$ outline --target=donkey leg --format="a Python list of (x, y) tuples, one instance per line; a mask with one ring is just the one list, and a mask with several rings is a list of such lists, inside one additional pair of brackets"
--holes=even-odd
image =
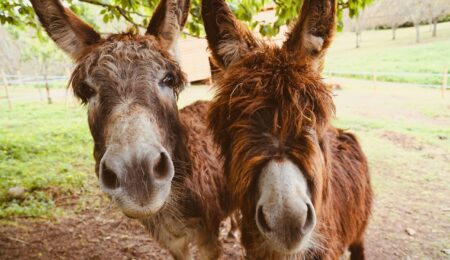
[(189, 246), (189, 242), (187, 238), (188, 237), (182, 237), (172, 241), (168, 244), (166, 246), (168, 250), (175, 260), (191, 260), (193, 259)]
[(222, 255), (222, 249), (223, 251), (221, 244), (218, 240), (218, 238), (216, 238), (216, 242), (212, 242), (207, 244), (199, 245), (200, 260), (214, 260), (219, 259)]
[(230, 218), (230, 224), (231, 226), (229, 232), (227, 236), (229, 238), (237, 239), (238, 237), (238, 232), (240, 215), (239, 211), (237, 211), (231, 215)]
[(169, 218), (165, 218), (166, 222), (155, 222), (151, 219), (141, 220), (142, 223), (150, 234), (152, 238), (158, 242), (161, 246), (168, 250), (175, 260), (193, 260), (190, 249), (189, 245), (190, 241), (189, 236), (185, 234), (184, 225), (177, 221), (173, 221)]
[(200, 260), (215, 260), (220, 258), (222, 254), (222, 246), (220, 241), (219, 240), (219, 228), (218, 226), (217, 230), (206, 230), (200, 234), (197, 240), (197, 243), (200, 255)]
[(349, 250), (351, 254), (350, 259), (353, 260), (365, 260), (364, 247), (364, 241), (362, 238), (361, 240), (350, 245)]

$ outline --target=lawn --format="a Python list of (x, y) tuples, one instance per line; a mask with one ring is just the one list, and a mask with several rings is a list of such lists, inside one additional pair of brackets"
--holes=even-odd
[[(84, 192), (88, 176), (94, 179), (91, 151), (92, 140), (88, 131), (85, 113), (85, 109), (80, 107), (67, 107), (60, 103), (52, 105), (46, 105), (36, 102), (15, 104), (13, 110), (0, 109), (0, 217), (23, 216), (50, 216), (59, 212), (55, 210), (58, 197), (75, 193), (79, 194)], [(25, 199), (21, 201), (11, 199), (8, 195), (8, 189), (19, 185), (27, 190)]]
[[(438, 24), (438, 36), (435, 38), (431, 37), (430, 26), (421, 26), (421, 43), (415, 43), (415, 28), (403, 28), (398, 30), (396, 41), (392, 40), (392, 30), (364, 31), (362, 35), (362, 43), (360, 48), (355, 48), (355, 34), (350, 32), (338, 33), (326, 59), (325, 72), (337, 72), (342, 76), (344, 75), (353, 77), (372, 78), (372, 76), (355, 76), (350, 73), (364, 72), (372, 75), (374, 71), (379, 73), (383, 72), (394, 73), (437, 73), (442, 74), (445, 67), (450, 68), (450, 22)], [(409, 75), (387, 76), (378, 75), (377, 79), (383, 81), (425, 84), (442, 85), (443, 79), (441, 75), (435, 76), (424, 76), (420, 75), (414, 76)]]

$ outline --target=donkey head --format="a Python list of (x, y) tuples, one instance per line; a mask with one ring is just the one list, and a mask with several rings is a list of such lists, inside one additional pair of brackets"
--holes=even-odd
[(35, 11), (50, 37), (77, 63), (71, 79), (71, 83), (75, 94), (88, 107), (88, 121), (94, 141), (94, 155), (96, 162), (96, 172), (100, 182), (101, 189), (113, 199), (127, 216), (135, 218), (143, 218), (153, 215), (168, 201), (174, 176), (174, 163), (172, 159), (177, 147), (177, 133), (182, 127), (179, 122), (176, 102), (177, 96), (185, 84), (185, 77), (174, 57), (177, 38), (187, 19), (190, 0), (162, 0), (156, 10), (144, 36), (133, 34), (118, 34), (103, 38), (91, 27), (78, 18), (73, 12), (63, 7), (59, 0), (31, 0)]
[(289, 33), (286, 42), (280, 47), (258, 39), (237, 21), (223, 0), (203, 0), (202, 12), (209, 45), (214, 61), (222, 70), (216, 77), (217, 92), (210, 111), (209, 120), (216, 142), (220, 144), (226, 161), (226, 173), (232, 201), (240, 207), (244, 216), (242, 225), (243, 243), (256, 233), (261, 245), (266, 244), (275, 251), (288, 254), (302, 252), (313, 246), (316, 221), (323, 198), (326, 193), (327, 173), (326, 154), (324, 144), (325, 130), (334, 112), (334, 105), (329, 91), (321, 80), (320, 71), (323, 56), (331, 41), (334, 32), (336, 5), (336, 0), (304, 0), (300, 17)]

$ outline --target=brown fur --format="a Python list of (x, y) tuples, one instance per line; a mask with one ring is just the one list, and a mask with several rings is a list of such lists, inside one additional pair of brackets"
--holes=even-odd
[[(125, 146), (134, 142), (134, 138), (142, 134), (146, 130), (135, 126), (124, 128), (127, 132), (112, 136), (112, 128), (119, 126), (130, 118), (143, 118), (156, 129), (155, 135), (172, 159), (175, 171), (168, 199), (155, 215), (141, 217), (140, 220), (156, 240), (169, 250), (176, 259), (190, 259), (189, 244), (194, 241), (198, 246), (203, 259), (217, 259), (221, 253), (221, 247), (218, 239), (220, 222), (230, 214), (231, 209), (226, 200), (222, 162), (219, 158), (219, 153), (206, 126), (206, 116), (209, 106), (207, 102), (198, 102), (178, 112), (176, 98), (186, 83), (186, 78), (179, 65), (170, 53), (172, 43), (187, 19), (189, 0), (173, 2), (162, 0), (155, 16), (165, 20), (150, 24), (148, 34), (142, 36), (131, 33), (112, 35), (104, 39), (89, 40), (93, 30), (68, 10), (63, 8), (58, 0), (32, 1), (33, 7), (52, 39), (76, 61), (76, 67), (70, 81), (75, 94), (88, 108), (88, 121), (94, 141), (94, 157), (96, 161), (96, 172), (98, 176), (101, 161), (112, 139), (114, 145)], [(145, 188), (152, 183), (151, 176), (145, 175), (144, 169), (148, 168), (147, 161), (143, 161), (131, 154), (131, 159), (126, 166), (127, 179), (122, 184), (138, 202), (146, 202), (152, 195), (151, 190)], [(161, 86), (164, 75), (172, 74), (172, 80), (167, 85)], [(71, 13), (71, 18), (66, 17)]]
[[(230, 14), (224, 1), (203, 0), (203, 14), (209, 45), (216, 63), (222, 66), (223, 71), (215, 76), (217, 92), (208, 117), (216, 142), (220, 144), (225, 161), (225, 173), (230, 194), (230, 201), (241, 209), (243, 215), (242, 224), (242, 241), (249, 259), (338, 259), (349, 246), (352, 253), (352, 259), (363, 259), (363, 235), (371, 212), (372, 194), (367, 161), (356, 138), (351, 134), (333, 127), (330, 122), (334, 115), (334, 105), (330, 91), (321, 79), (319, 65), (331, 40), (335, 24), (335, 1), (305, 1), (299, 21), (292, 29), (284, 46), (280, 47), (257, 40), (250, 41), (258, 44), (243, 52), (227, 63), (223, 63), (224, 45), (242, 46), (242, 40), (228, 39), (227, 35), (247, 35)], [(301, 169), (307, 179), (317, 217), (317, 224), (314, 234), (315, 246), (296, 255), (286, 255), (273, 251), (259, 232), (254, 218), (256, 209), (255, 193), (259, 172), (270, 159), (289, 158)], [(231, 30), (226, 36), (219, 35), (213, 31)]]
[[(144, 220), (144, 223), (156, 239), (166, 235), (160, 232), (168, 232), (167, 229), (158, 230), (158, 225), (161, 225), (162, 219), (168, 217), (167, 213), (176, 211), (180, 221), (190, 229), (195, 229), (200, 234), (193, 234), (199, 236), (196, 241), (200, 247), (210, 244), (220, 247), (219, 242), (210, 238), (218, 238), (219, 232), (219, 227), (222, 220), (229, 216), (231, 211), (226, 201), (225, 190), (225, 182), (223, 179), (223, 162), (219, 159), (218, 149), (213, 144), (212, 137), (206, 126), (206, 116), (209, 106), (209, 102), (199, 101), (179, 111), (180, 115), (179, 122), (181, 126), (181, 130), (176, 134), (177, 138), (175, 155), (174, 159), (176, 171), (176, 176), (173, 181), (173, 201), (169, 203), (170, 207), (177, 207), (169, 209), (162, 209), (160, 214), (151, 219)], [(218, 254), (211, 258), (217, 258), (221, 252), (215, 252)]]

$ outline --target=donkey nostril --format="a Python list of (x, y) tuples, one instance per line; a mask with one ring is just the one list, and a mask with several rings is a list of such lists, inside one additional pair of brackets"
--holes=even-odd
[(101, 180), (104, 186), (109, 189), (115, 189), (119, 188), (119, 181), (116, 174), (104, 164), (103, 164), (101, 176)]
[(267, 231), (271, 231), (271, 229), (268, 224), (264, 215), (263, 208), (263, 206), (260, 206), (258, 209), (257, 214), (257, 218), (259, 223), (263, 229)]
[(315, 222), (315, 218), (314, 209), (308, 202), (307, 207), (307, 214), (305, 222), (302, 228), (302, 233), (305, 234), (306, 234), (311, 231), (314, 226)]
[(153, 172), (154, 172), (156, 178), (164, 178), (169, 175), (171, 171), (169, 163), (170, 163), (168, 156), (163, 152), (161, 152), (159, 157), (156, 161), (156, 163), (153, 168)]

